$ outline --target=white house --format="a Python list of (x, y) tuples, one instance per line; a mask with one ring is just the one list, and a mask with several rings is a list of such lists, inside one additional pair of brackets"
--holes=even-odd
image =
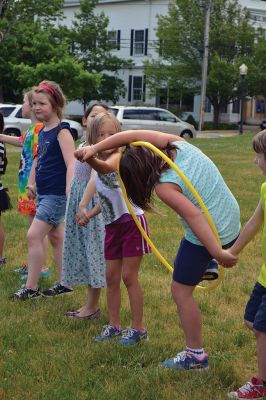
[[(157, 15), (167, 15), (169, 0), (100, 0), (94, 12), (103, 12), (109, 19), (109, 24), (110, 38), (116, 45), (115, 54), (119, 57), (133, 60), (135, 66), (131, 69), (126, 69), (119, 72), (119, 77), (124, 80), (127, 90), (125, 98), (119, 99), (119, 104), (135, 104), (139, 102), (144, 102), (149, 105), (156, 105), (156, 98), (150, 97), (148, 92), (145, 87), (143, 67), (144, 61), (152, 58), (156, 59), (155, 44), (157, 40), (156, 34), (157, 20)], [(252, 21), (255, 26), (259, 26), (266, 29), (266, 0), (239, 0), (239, 3), (250, 11)], [(79, 12), (79, 1), (73, 0), (64, 0), (64, 14), (66, 18), (66, 24), (70, 26), (75, 12)], [(222, 119), (229, 122), (235, 122), (239, 120), (238, 108), (233, 105), (228, 105), (226, 112), (221, 115)], [(199, 113), (199, 96), (195, 96), (194, 100), (190, 101), (187, 105), (187, 114), (192, 114), (197, 120)], [(256, 110), (260, 110), (256, 105), (258, 99), (254, 99), (254, 104), (251, 104), (249, 113), (245, 112), (246, 117), (252, 122), (256, 122), (257, 119), (261, 119), (261, 115), (257, 116)], [(69, 110), (72, 113), (82, 114), (82, 107), (76, 103), (70, 103)], [(212, 113), (211, 107), (207, 105), (207, 109), (205, 115), (205, 120), (212, 120)]]

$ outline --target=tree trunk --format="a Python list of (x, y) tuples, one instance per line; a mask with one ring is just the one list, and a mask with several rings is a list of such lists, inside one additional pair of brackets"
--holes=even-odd
[(213, 120), (214, 128), (217, 129), (219, 124), (220, 110), (219, 104), (215, 104), (213, 107)]

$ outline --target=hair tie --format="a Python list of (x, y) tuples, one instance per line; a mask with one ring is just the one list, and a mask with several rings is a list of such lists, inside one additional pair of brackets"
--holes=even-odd
[(45, 89), (46, 90), (52, 94), (55, 95), (56, 93), (54, 89), (47, 84), (45, 83), (40, 83), (38, 87), (41, 88)]

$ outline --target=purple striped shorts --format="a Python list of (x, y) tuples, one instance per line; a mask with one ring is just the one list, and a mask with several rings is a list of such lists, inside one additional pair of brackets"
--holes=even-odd
[[(125, 257), (130, 257), (141, 256), (148, 253), (151, 253), (151, 249), (147, 242), (142, 236), (138, 228), (133, 219), (119, 223), (112, 223), (104, 227), (106, 232), (105, 239), (104, 252), (106, 260), (110, 260), (121, 259)], [(147, 221), (144, 215), (139, 215), (138, 218), (145, 232), (149, 235), (148, 226)]]

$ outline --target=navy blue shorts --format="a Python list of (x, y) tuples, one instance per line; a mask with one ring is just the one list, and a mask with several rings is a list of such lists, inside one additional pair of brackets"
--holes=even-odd
[[(201, 280), (206, 270), (209, 263), (213, 258), (204, 246), (194, 244), (183, 238), (181, 241), (174, 263), (174, 267), (173, 278), (174, 281), (185, 285), (194, 286), (198, 284)], [(224, 249), (228, 248), (232, 246), (236, 239), (231, 242), (223, 246)]]
[(266, 333), (266, 288), (260, 284), (261, 283), (256, 282), (252, 293), (248, 302), (246, 306), (244, 317), (245, 320), (253, 323), (253, 328), (258, 331)]

